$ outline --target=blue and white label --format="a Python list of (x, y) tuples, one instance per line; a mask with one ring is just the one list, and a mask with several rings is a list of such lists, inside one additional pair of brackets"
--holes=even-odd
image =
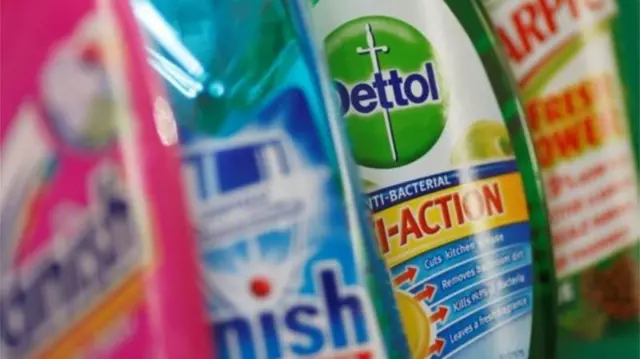
[(253, 117), (247, 126), (228, 136), (213, 137), (193, 135), (187, 137), (183, 152), (183, 168), (203, 261), (203, 275), (212, 323), (212, 330), (219, 358), (328, 358), (339, 354), (351, 357), (376, 358), (382, 354), (378, 328), (362, 275), (357, 270), (339, 179), (332, 171), (327, 152), (317, 133), (306, 97), (301, 90), (293, 88), (282, 92)]

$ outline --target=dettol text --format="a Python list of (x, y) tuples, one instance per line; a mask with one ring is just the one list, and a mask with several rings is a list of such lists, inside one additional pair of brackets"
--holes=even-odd
[(382, 72), (375, 73), (372, 81), (360, 83), (348, 87), (338, 81), (334, 81), (341, 100), (343, 114), (347, 114), (352, 109), (361, 114), (368, 114), (380, 109), (386, 110), (433, 102), (440, 102), (440, 97), (433, 62), (427, 62), (424, 66), (424, 73), (412, 73), (405, 77), (396, 70), (388, 71), (388, 75)]

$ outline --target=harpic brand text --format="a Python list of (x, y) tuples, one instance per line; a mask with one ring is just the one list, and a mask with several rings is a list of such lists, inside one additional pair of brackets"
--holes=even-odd
[(497, 26), (497, 32), (511, 61), (519, 64), (525, 60), (541, 46), (557, 38), (561, 38), (565, 35), (570, 35), (574, 28), (578, 28), (577, 22), (589, 22), (604, 19), (613, 9), (610, 1), (600, 0), (533, 0), (526, 2), (518, 2), (522, 4), (512, 10), (508, 16), (507, 26)]

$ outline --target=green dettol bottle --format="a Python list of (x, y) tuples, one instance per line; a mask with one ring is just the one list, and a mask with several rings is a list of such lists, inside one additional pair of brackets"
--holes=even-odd
[(639, 271), (640, 207), (638, 203), (638, 180), (628, 127), (628, 117), (624, 101), (624, 89), (614, 45), (621, 40), (615, 30), (619, 12), (616, 0), (583, 0), (561, 1), (531, 0), (484, 0), (503, 45), (522, 94), (547, 196), (558, 286), (559, 358), (639, 358), (640, 276)]
[(380, 248), (393, 277), (396, 298), (413, 358), (463, 358), (486, 359), (511, 358), (552, 358), (554, 318), (554, 277), (546, 206), (521, 108), (513, 85), (498, 55), (495, 39), (478, 2), (457, 0), (321, 0), (316, 2), (312, 13), (317, 35), (322, 40), (354, 155), (364, 182)]

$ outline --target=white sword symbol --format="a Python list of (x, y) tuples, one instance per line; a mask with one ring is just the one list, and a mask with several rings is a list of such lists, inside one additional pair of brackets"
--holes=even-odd
[[(368, 22), (365, 26), (368, 48), (358, 47), (356, 50), (358, 54), (368, 54), (371, 58), (374, 74), (379, 74), (382, 76), (379, 63), (378, 52), (388, 53), (389, 49), (387, 46), (382, 46), (376, 47), (374, 34), (371, 26)], [(383, 115), (391, 153), (394, 162), (397, 161), (398, 156), (393, 131), (390, 120), (390, 114), (388, 109), (383, 108)]]

